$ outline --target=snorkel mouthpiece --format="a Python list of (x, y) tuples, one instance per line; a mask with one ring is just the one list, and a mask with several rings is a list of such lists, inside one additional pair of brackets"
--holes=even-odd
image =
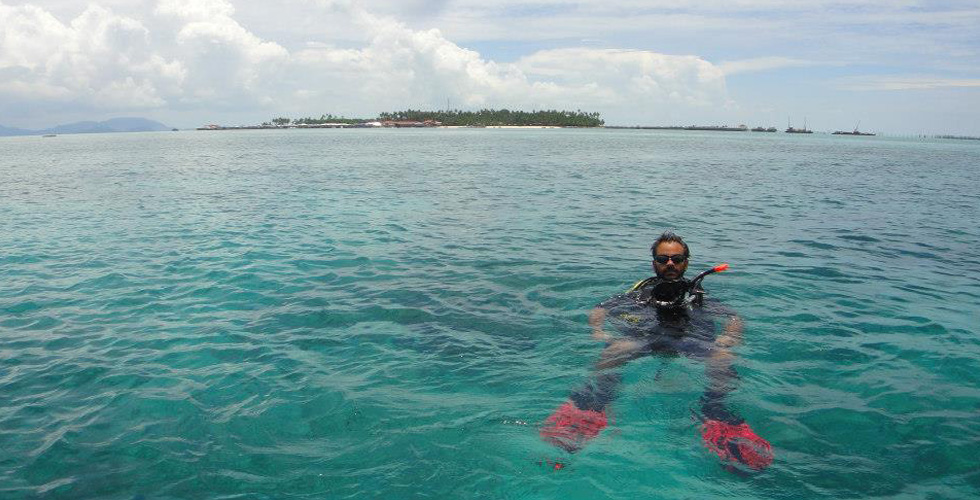
[(685, 295), (688, 291), (689, 285), (686, 281), (680, 280), (665, 280), (657, 283), (652, 292), (652, 296), (658, 306), (664, 307), (668, 307), (672, 305), (681, 305)]

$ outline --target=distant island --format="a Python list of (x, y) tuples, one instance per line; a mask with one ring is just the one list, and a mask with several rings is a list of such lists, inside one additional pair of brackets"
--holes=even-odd
[(526, 112), (522, 111), (484, 109), (479, 111), (424, 111), (410, 110), (391, 113), (383, 113), (378, 117), (382, 121), (436, 121), (445, 126), (544, 126), (567, 127), (601, 127), (605, 124), (598, 112), (568, 111), (551, 110)]
[(173, 130), (164, 124), (144, 118), (130, 117), (122, 117), (99, 122), (91, 121), (84, 121), (67, 124), (40, 130), (19, 129), (0, 126), (0, 136), (18, 136), (71, 134), (94, 133), (135, 132), (160, 131)]
[(980, 141), (980, 136), (971, 136), (955, 135), (951, 135), (945, 134), (947, 135), (937, 135), (933, 136), (934, 138), (943, 139), (963, 140), (967, 140)]
[(325, 114), (318, 118), (309, 117), (293, 119), (282, 117), (276, 118), (258, 125), (236, 126), (207, 125), (197, 130), (275, 129), (286, 128), (349, 128), (390, 127), (403, 128), (426, 127), (577, 127), (581, 128), (600, 127), (604, 125), (599, 113), (595, 112), (549, 110), (528, 112), (522, 111), (484, 109), (479, 111), (467, 111), (455, 110), (433, 111), (411, 110), (381, 113), (377, 118), (370, 119), (348, 118)]

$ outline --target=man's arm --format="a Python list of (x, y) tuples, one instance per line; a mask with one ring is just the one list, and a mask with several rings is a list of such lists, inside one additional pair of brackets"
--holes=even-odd
[(599, 341), (605, 341), (609, 340), (613, 337), (603, 330), (603, 326), (607, 315), (607, 310), (601, 307), (595, 307), (590, 313), (588, 322), (592, 330), (592, 339)]

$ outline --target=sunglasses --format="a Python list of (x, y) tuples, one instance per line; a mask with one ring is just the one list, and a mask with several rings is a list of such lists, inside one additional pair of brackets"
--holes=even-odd
[(654, 257), (654, 261), (659, 264), (665, 264), (669, 261), (672, 261), (676, 264), (681, 264), (685, 262), (687, 258), (684, 254), (678, 254), (676, 255), (657, 255)]

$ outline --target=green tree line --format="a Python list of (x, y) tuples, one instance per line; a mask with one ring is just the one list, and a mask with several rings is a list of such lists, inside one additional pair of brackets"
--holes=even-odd
[(280, 117), (274, 118), (269, 122), (265, 122), (261, 125), (266, 126), (274, 125), (278, 126), (299, 125), (318, 125), (328, 123), (343, 123), (352, 124), (365, 122), (371, 120), (356, 118), (349, 118), (327, 114), (322, 114), (319, 118), (309, 117), (291, 119), (287, 117)]

